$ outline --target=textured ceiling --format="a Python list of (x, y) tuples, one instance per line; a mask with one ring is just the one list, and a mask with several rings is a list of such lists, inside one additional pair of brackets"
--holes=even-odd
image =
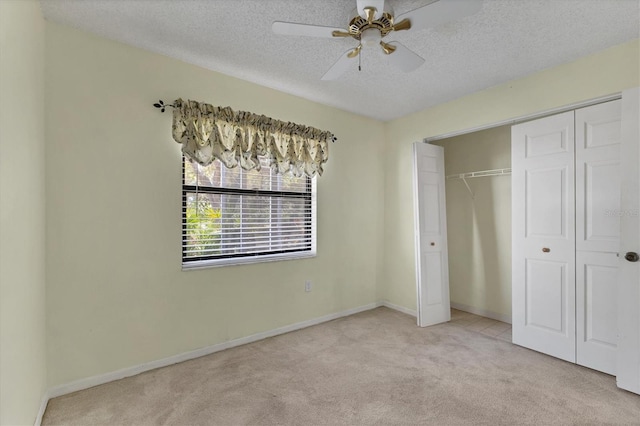
[[(640, 17), (640, 0), (484, 0), (480, 13), (436, 28), (398, 32), (384, 39), (397, 40), (427, 60), (417, 71), (405, 74), (388, 64), (379, 50), (362, 52), (362, 72), (355, 67), (336, 81), (321, 81), (322, 74), (346, 51), (357, 44), (354, 39), (323, 39), (274, 35), (271, 30), (272, 22), (278, 20), (346, 28), (349, 20), (355, 13), (356, 0), (42, 0), (41, 5), (46, 19), (82, 29), (112, 39), (325, 104), (384, 121), (396, 118), (514, 79), (536, 72), (639, 37)], [(396, 16), (432, 2), (432, 0), (387, 0)]]

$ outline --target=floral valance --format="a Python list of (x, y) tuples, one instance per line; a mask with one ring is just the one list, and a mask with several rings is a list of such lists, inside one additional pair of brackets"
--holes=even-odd
[(194, 101), (178, 99), (173, 104), (173, 139), (182, 145), (182, 151), (186, 157), (202, 165), (207, 165), (218, 158), (227, 168), (241, 167), (246, 170), (260, 169), (260, 158), (267, 158), (272, 168), (279, 173), (291, 172), (296, 176), (322, 174), (324, 164), (328, 159), (328, 144), (336, 138), (332, 133), (314, 128), (273, 119), (265, 116), (242, 111), (235, 111), (228, 107), (218, 107)]

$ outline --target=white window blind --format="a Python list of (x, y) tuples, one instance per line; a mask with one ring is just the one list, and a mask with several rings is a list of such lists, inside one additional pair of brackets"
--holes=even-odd
[(183, 268), (233, 263), (243, 263), (311, 256), (315, 254), (316, 237), (315, 228), (315, 183), (311, 178), (276, 174), (263, 159), (261, 170), (246, 171), (238, 167), (229, 170), (218, 160), (205, 167), (189, 161), (183, 157), (182, 253)]

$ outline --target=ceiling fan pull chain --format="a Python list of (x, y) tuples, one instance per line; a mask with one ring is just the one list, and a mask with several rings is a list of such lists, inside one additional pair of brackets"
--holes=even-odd
[(359, 51), (358, 54), (358, 70), (361, 71), (361, 51)]

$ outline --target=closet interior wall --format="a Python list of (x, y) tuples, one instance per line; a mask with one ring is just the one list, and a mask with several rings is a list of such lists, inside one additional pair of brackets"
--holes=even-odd
[[(446, 195), (450, 293), (451, 307), (511, 323), (511, 180), (509, 175), (469, 179), (467, 182), (474, 193), (473, 198), (461, 179), (446, 179)], [(507, 168), (511, 167), (511, 139), (510, 126), (502, 126), (431, 142), (444, 148), (445, 174), (450, 175), (476, 171)]]

